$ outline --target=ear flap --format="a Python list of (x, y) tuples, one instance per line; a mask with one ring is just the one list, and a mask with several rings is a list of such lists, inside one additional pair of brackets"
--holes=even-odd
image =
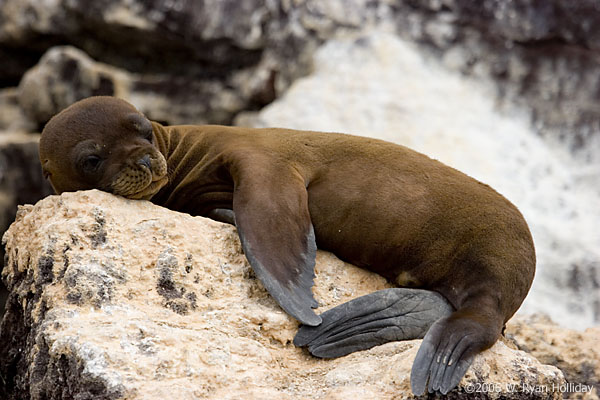
[(142, 114), (135, 112), (126, 115), (122, 122), (122, 123), (126, 128), (134, 130), (138, 132), (143, 136), (149, 138), (152, 134), (152, 125), (150, 121)]
[(42, 171), (43, 177), (49, 181), (56, 194), (58, 194), (62, 193), (62, 190), (57, 190), (57, 188), (54, 183), (52, 179), (52, 173), (48, 165), (51, 162), (47, 159), (43, 159), (45, 160), (41, 161)]
[(46, 167), (49, 161), (46, 159), (41, 163), (42, 167), (42, 173), (44, 178), (48, 180), (51, 175), (51, 173)]

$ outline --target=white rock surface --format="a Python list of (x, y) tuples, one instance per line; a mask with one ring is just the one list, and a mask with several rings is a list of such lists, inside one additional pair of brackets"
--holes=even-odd
[[(33, 399), (51, 398), (204, 399), (347, 399), (351, 398), (392, 399), (412, 398), (409, 388), (410, 369), (420, 341), (395, 342), (333, 360), (318, 360), (290, 343), (299, 324), (280, 309), (255, 277), (242, 253), (235, 228), (206, 219), (173, 212), (144, 201), (130, 201), (97, 190), (51, 196), (32, 206), (22, 207), (15, 222), (3, 237), (9, 258), (2, 275), (12, 292), (0, 339), (10, 345), (0, 351), (0, 366), (21, 365), (10, 381), (20, 396)], [(542, 364), (524, 352), (512, 350), (501, 341), (477, 358), (454, 395), (480, 399), (481, 391), (468, 394), (483, 383), (488, 398), (521, 398), (523, 383), (540, 388), (565, 383), (562, 373), (556, 368)], [(318, 251), (314, 293), (322, 311), (347, 300), (388, 286), (383, 278), (341, 262), (331, 254)], [(561, 398), (560, 392), (551, 392), (548, 398)], [(7, 350), (19, 348), (17, 353)]]
[(521, 310), (525, 313), (544, 312), (565, 326), (580, 328), (600, 324), (600, 233), (600, 167), (591, 163), (595, 156), (574, 158), (564, 150), (564, 146), (544, 140), (530, 126), (525, 110), (497, 111), (493, 82), (478, 81), (462, 76), (452, 69), (452, 54), (447, 55), (446, 65), (427, 57), (414, 45), (382, 30), (328, 42), (316, 54), (313, 73), (309, 77), (298, 80), (283, 97), (265, 108), (256, 116), (237, 122), (261, 127), (273, 126), (324, 131), (335, 131), (379, 138), (405, 145), (450, 165), (492, 186), (518, 206), (529, 223), (537, 247), (538, 267), (533, 287)]

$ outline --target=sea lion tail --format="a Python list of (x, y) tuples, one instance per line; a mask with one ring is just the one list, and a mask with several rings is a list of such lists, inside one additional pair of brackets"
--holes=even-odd
[(422, 338), (434, 322), (451, 314), (453, 309), (444, 297), (435, 292), (417, 289), (399, 288), (392, 288), (378, 291), (352, 300), (327, 311), (320, 315), (323, 321), (319, 326), (301, 326), (294, 339), (294, 345), (299, 346), (307, 346), (310, 353), (316, 357), (325, 358), (334, 358), (343, 356), (356, 351), (365, 350), (391, 341), (406, 340)]

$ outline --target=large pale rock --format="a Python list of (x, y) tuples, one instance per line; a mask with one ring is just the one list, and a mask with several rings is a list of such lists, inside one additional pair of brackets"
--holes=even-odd
[[(279, 308), (254, 275), (241, 250), (235, 228), (206, 219), (173, 212), (144, 201), (129, 201), (96, 190), (49, 197), (32, 206), (21, 207), (16, 221), (4, 236), (9, 258), (2, 277), (12, 291), (0, 333), (0, 378), (7, 383), (4, 398), (58, 399), (85, 398), (135, 399), (168, 398), (188, 399), (197, 398), (229, 399), (248, 398), (306, 399), (395, 399), (412, 398), (409, 388), (410, 369), (420, 340), (391, 343), (334, 360), (318, 360), (290, 343), (299, 325)], [(529, 388), (547, 389), (566, 382), (558, 369), (541, 364), (523, 351), (512, 350), (501, 341), (477, 358), (458, 388), (447, 397), (520, 399)], [(314, 294), (322, 310), (389, 285), (381, 277), (344, 263), (331, 254), (318, 251)], [(559, 391), (548, 391), (530, 398), (562, 398)]]

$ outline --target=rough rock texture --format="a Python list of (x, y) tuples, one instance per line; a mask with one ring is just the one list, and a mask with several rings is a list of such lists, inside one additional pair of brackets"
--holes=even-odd
[[(288, 86), (292, 79), (308, 70), (309, 55), (303, 52), (318, 40), (305, 32), (296, 46), (292, 24), (288, 24), (286, 13), (278, 3), (259, 0), (245, 1), (174, 1), (161, 0), (152, 2), (101, 0), (91, 4), (68, 0), (47, 2), (6, 0), (0, 7), (0, 49), (17, 54), (24, 48), (33, 51), (46, 42), (46, 50), (62, 44), (76, 46), (95, 59), (114, 66), (108, 73), (103, 65), (93, 66), (84, 54), (73, 54), (60, 47), (43, 56), (33, 79), (30, 75), (21, 93), (21, 105), (37, 124), (43, 124), (54, 114), (74, 101), (93, 94), (115, 94), (125, 97), (148, 111), (149, 117), (171, 123), (228, 123), (239, 111), (259, 108), (273, 100), (277, 91)], [(35, 98), (41, 92), (48, 92), (42, 102)], [(128, 91), (121, 91), (123, 80), (130, 86)], [(148, 99), (138, 98), (153, 93), (157, 98)]]
[(519, 349), (531, 354), (542, 363), (556, 366), (563, 372), (568, 382), (593, 385), (596, 398), (600, 395), (600, 327), (589, 328), (583, 332), (566, 329), (557, 325), (546, 316), (537, 314), (525, 317), (514, 318), (507, 326), (505, 334), (516, 343)]
[(36, 132), (37, 126), (31, 119), (27, 117), (23, 109), (19, 103), (19, 92), (17, 88), (9, 88), (0, 90), (0, 134), (7, 132)]
[[(168, 398), (215, 398), (346, 399), (350, 398), (393, 399), (412, 398), (409, 389), (409, 372), (420, 341), (392, 343), (334, 360), (318, 360), (290, 344), (298, 323), (283, 313), (257, 280), (244, 257), (234, 228), (206, 219), (173, 212), (144, 201), (129, 201), (96, 190), (49, 197), (32, 206), (21, 207), (16, 220), (4, 237), (8, 252), (8, 263), (1, 275), (11, 290), (7, 313), (1, 325), (0, 342), (8, 344), (0, 349), (0, 377), (7, 383), (4, 398), (58, 399), (77, 398)], [(557, 368), (541, 364), (523, 351), (512, 350), (501, 341), (478, 357), (459, 386), (447, 398), (519, 399), (531, 388), (543, 390), (529, 398), (562, 398), (561, 391), (550, 389), (566, 383)], [(322, 310), (388, 285), (382, 278), (344, 263), (328, 253), (317, 253), (315, 296)]]
[[(91, 4), (74, 0), (6, 0), (0, 4), (0, 55), (7, 65), (0, 72), (0, 82), (16, 85), (21, 77), (47, 49), (57, 45), (75, 45), (95, 59), (132, 72), (159, 74), (158, 83), (150, 89), (172, 99), (174, 109), (190, 100), (202, 105), (203, 116), (186, 114), (189, 118), (217, 122), (231, 118), (242, 109), (255, 109), (270, 102), (297, 77), (309, 72), (311, 52), (324, 40), (371, 26), (386, 26), (403, 37), (435, 52), (454, 69), (498, 82), (498, 92), (511, 104), (515, 102), (529, 110), (541, 133), (553, 132), (577, 149), (592, 140), (598, 145), (597, 127), (600, 122), (600, 113), (597, 109), (599, 79), (597, 75), (600, 29), (600, 7), (596, 0), (524, 0), (516, 2), (508, 0), (428, 0), (424, 1), (354, 0), (259, 0), (237, 1), (153, 0), (98, 0)], [(239, 97), (235, 107), (208, 98), (219, 90), (230, 90)], [(198, 91), (195, 97), (183, 82), (192, 82)]]
[[(51, 187), (43, 178), (39, 164), (38, 149), (39, 136), (22, 133), (15, 133), (11, 134), (2, 132), (0, 128), (0, 235), (6, 230), (13, 221), (18, 204), (33, 203), (51, 193)], [(7, 293), (4, 285), (0, 282), (0, 316), (4, 315), (4, 304)], [(0, 249), (0, 260), (4, 260), (4, 248), (3, 245)]]
[(76, 101), (90, 96), (105, 95), (127, 99), (134, 104), (151, 119), (176, 124), (228, 123), (235, 114), (245, 109), (252, 108), (249, 104), (249, 98), (255, 95), (253, 85), (262, 85), (259, 76), (251, 76), (246, 73), (234, 74), (231, 79), (245, 86), (234, 85), (231, 81), (206, 81), (189, 77), (175, 77), (163, 74), (136, 74), (92, 60), (86, 53), (71, 46), (59, 46), (51, 48), (41, 59), (39, 63), (25, 74), (19, 86), (19, 103), (30, 119), (42, 125), (58, 112)]

